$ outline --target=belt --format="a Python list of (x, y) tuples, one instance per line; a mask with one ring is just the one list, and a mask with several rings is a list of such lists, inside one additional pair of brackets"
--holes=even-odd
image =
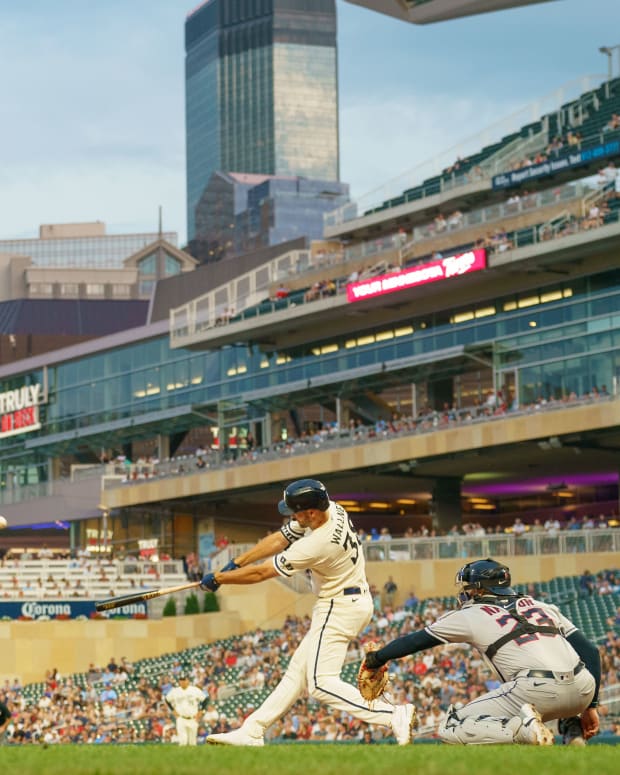
[(572, 680), (576, 676), (585, 668), (585, 664), (580, 661), (572, 671), (555, 671), (538, 669), (534, 669), (527, 671), (522, 671), (516, 675), (532, 678), (543, 678), (554, 679), (560, 681)]
[(360, 594), (362, 593), (362, 589), (360, 587), (356, 586), (354, 587), (347, 587), (343, 589), (343, 595), (355, 595)]
[(187, 716), (182, 716), (180, 717), (186, 720), (195, 720), (195, 717), (193, 716), (185, 717)]

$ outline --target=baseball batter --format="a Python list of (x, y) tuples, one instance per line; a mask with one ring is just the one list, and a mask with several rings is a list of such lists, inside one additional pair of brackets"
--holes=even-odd
[(205, 706), (207, 695), (199, 688), (191, 684), (187, 675), (179, 675), (179, 685), (171, 689), (164, 697), (165, 702), (175, 715), (178, 741), (180, 746), (197, 746), (198, 717), (199, 713)]
[[(362, 721), (391, 728), (398, 744), (404, 745), (410, 742), (415, 713), (412, 704), (395, 706), (381, 697), (371, 704), (360, 695), (357, 687), (343, 681), (340, 675), (349, 644), (372, 619), (373, 605), (365, 572), (365, 561), (356, 532), (345, 509), (330, 499), (323, 483), (313, 479), (301, 479), (287, 486), (278, 510), (285, 516), (293, 517), (280, 531), (264, 538), (254, 547), (220, 572), (206, 574), (202, 581), (203, 588), (214, 591), (222, 584), (250, 584), (279, 576), (289, 577), (296, 573), (310, 571), (317, 600), (313, 610), (310, 628), (292, 657), (287, 670), (279, 684), (261, 706), (246, 719), (242, 727), (227, 733), (212, 734), (207, 739), (208, 743), (234, 745), (264, 745), (264, 730), (285, 714), (306, 689), (311, 696)], [(252, 564), (267, 557), (271, 558), (258, 565)]]
[(445, 614), (423, 629), (394, 640), (383, 648), (369, 653), (363, 661), (368, 668), (377, 668), (394, 659), (445, 643), (465, 642), (475, 647), (486, 664), (495, 671), (503, 683), (500, 687), (481, 696), (458, 709), (451, 707), (439, 731), (441, 738), (448, 743), (476, 744), (512, 742), (545, 745), (554, 743), (553, 734), (542, 721), (581, 715), (580, 723), (585, 740), (596, 734), (599, 726), (597, 709), (601, 669), (598, 649), (554, 606), (517, 593), (512, 589), (509, 568), (491, 559), (470, 562), (459, 570), (456, 578), (460, 608)]

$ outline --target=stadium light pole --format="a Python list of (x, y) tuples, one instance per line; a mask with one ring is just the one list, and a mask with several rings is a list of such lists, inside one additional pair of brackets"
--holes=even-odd
[[(599, 48), (599, 52), (607, 56), (608, 62), (608, 75), (607, 84), (612, 80), (613, 76), (613, 52), (618, 50), (619, 66), (619, 72), (620, 70), (620, 44), (612, 46), (603, 46)], [(607, 85), (607, 96), (609, 97), (609, 85)]]

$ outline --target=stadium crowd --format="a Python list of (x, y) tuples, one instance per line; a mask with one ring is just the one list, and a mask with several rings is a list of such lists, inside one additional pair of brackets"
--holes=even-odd
[[(288, 616), (280, 630), (265, 633), (261, 629), (210, 646), (205, 660), (179, 653), (171, 656), (169, 669), (157, 674), (124, 658), (112, 658), (103, 668), (91, 664), (85, 674), (61, 676), (56, 669), (49, 669), (38, 692), (27, 691), (17, 679), (0, 687), (0, 698), (13, 714), (5, 734), (8, 745), (26, 744), (176, 742), (176, 724), (163, 699), (181, 673), (188, 674), (192, 683), (208, 694), (207, 705), (199, 720), (198, 742), (203, 744), (208, 734), (236, 729), (254, 708), (258, 691), (269, 692), (282, 677), (289, 655), (294, 652), (309, 625), (309, 618)], [(396, 703), (414, 702), (419, 716), (418, 738), (437, 738), (437, 729), (450, 704), (469, 701), (499, 684), (475, 651), (457, 644), (449, 644), (390, 664), (391, 681), (390, 692)], [(274, 742), (286, 740), (380, 742), (390, 734), (356, 720), (343, 713), (335, 713), (306, 696), (269, 730), (268, 738)], [(427, 600), (421, 606), (412, 590), (403, 607), (383, 606), (380, 590), (374, 589), (376, 615), (359, 640), (351, 643), (348, 656), (349, 677), (351, 681), (367, 641), (388, 642), (437, 618), (445, 609), (446, 600)], [(602, 662), (602, 686), (620, 685), (620, 605), (606, 623), (609, 628), (599, 644)], [(618, 571), (595, 574), (583, 573), (592, 595), (610, 586), (620, 590)], [(602, 735), (620, 735), (619, 716), (603, 703), (599, 709), (602, 719)], [(529, 584), (528, 594), (540, 594), (536, 584)]]
[(481, 399), (474, 399), (470, 406), (459, 407), (455, 401), (436, 408), (429, 405), (421, 407), (416, 416), (395, 412), (389, 419), (381, 418), (370, 424), (352, 418), (343, 428), (335, 421), (322, 423), (313, 429), (301, 431), (297, 437), (287, 429), (285, 434), (268, 446), (258, 446), (252, 434), (243, 430), (220, 447), (218, 438), (213, 444), (197, 448), (193, 453), (162, 460), (155, 456), (141, 457), (133, 462), (122, 455), (110, 463), (116, 472), (123, 477), (123, 483), (130, 483), (154, 477), (194, 473), (198, 470), (258, 462), (315, 451), (322, 446), (364, 442), (387, 439), (405, 435), (423, 433), (496, 419), (512, 413), (537, 413), (611, 398), (608, 387), (604, 384), (600, 386), (595, 385), (588, 391), (580, 395), (573, 391), (556, 397), (554, 390), (546, 396), (540, 395), (530, 403), (521, 406), (513, 393), (504, 388), (489, 392)]

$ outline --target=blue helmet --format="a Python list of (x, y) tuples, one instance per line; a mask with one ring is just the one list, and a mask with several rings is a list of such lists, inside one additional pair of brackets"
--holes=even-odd
[(304, 511), (308, 509), (317, 509), (325, 512), (329, 507), (329, 496), (325, 487), (320, 481), (313, 479), (300, 479), (289, 484), (284, 491), (283, 498), (278, 505), (279, 512), (284, 516), (292, 516), (297, 512)]
[(515, 591), (511, 586), (511, 575), (508, 567), (490, 558), (474, 561), (466, 564), (457, 572), (455, 582), (458, 589), (458, 597), (460, 604), (472, 598), (471, 592), (475, 590), (481, 590), (487, 594), (504, 597), (517, 595)]

